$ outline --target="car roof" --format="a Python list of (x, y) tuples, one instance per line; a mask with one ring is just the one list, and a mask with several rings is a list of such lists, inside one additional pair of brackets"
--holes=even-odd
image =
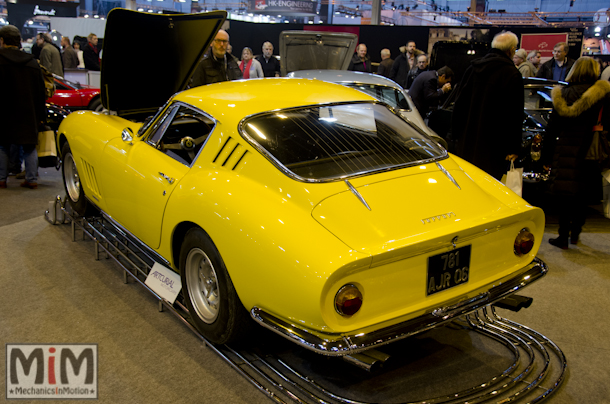
[(223, 117), (232, 115), (240, 120), (247, 116), (263, 112), (312, 105), (356, 101), (375, 101), (375, 99), (357, 90), (340, 85), (317, 80), (293, 78), (266, 78), (264, 79), (255, 79), (231, 81), (196, 87), (178, 94), (174, 97), (174, 101), (181, 101), (199, 108), (222, 122)]
[(306, 78), (327, 81), (335, 83), (344, 83), (367, 84), (373, 85), (388, 86), (396, 89), (402, 91), (402, 87), (392, 80), (383, 76), (370, 73), (334, 70), (302, 70), (290, 73), (289, 76), (294, 77)]

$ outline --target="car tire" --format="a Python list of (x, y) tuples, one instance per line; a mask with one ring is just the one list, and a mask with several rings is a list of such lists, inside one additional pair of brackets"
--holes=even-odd
[(96, 112), (101, 112), (105, 109), (104, 108), (102, 104), (101, 99), (99, 96), (91, 101), (88, 107), (88, 109)]
[(85, 196), (82, 186), (80, 176), (77, 169), (71, 149), (67, 141), (62, 148), (62, 175), (65, 189), (69, 203), (75, 212), (82, 216), (90, 215), (94, 212), (94, 208), (89, 204)]
[(251, 321), (237, 294), (220, 254), (209, 236), (201, 228), (192, 228), (187, 232), (180, 252), (179, 265), (185, 304), (189, 311), (192, 323), (207, 340), (216, 344), (223, 344), (240, 341), (246, 329)]

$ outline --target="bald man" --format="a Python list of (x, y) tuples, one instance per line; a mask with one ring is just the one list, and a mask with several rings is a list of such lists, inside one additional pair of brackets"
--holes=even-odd
[(237, 80), (242, 78), (242, 74), (240, 69), (234, 58), (227, 54), (227, 49), (229, 45), (229, 35), (226, 31), (221, 29), (218, 32), (210, 47), (199, 64), (192, 78), (190, 87), (194, 87), (224, 81)]

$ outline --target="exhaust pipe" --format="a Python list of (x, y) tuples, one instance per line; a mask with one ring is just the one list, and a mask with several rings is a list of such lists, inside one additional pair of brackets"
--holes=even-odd
[(363, 352), (351, 355), (343, 356), (344, 360), (360, 368), (372, 373), (378, 370), (382, 367), (385, 362), (390, 358), (390, 355), (384, 353), (375, 349), (370, 349)]
[(360, 368), (372, 373), (379, 369), (381, 365), (380, 361), (376, 359), (366, 355), (359, 353), (355, 353), (357, 354), (347, 355), (342, 357), (345, 361)]
[(533, 298), (518, 295), (514, 294), (503, 299), (493, 304), (494, 306), (505, 309), (517, 312), (521, 309), (530, 307), (533, 301)]

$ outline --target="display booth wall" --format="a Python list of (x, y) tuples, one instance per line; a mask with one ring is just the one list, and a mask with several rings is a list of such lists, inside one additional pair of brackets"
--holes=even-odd
[[(438, 31), (489, 31), (485, 36), (490, 42), (494, 35), (504, 30), (511, 31), (521, 38), (522, 34), (538, 34), (565, 33), (570, 47), (569, 54), (570, 58), (577, 59), (580, 55), (584, 28), (553, 28), (519, 27), (515, 26), (505, 27), (437, 27), (415, 26), (376, 26), (364, 25), (358, 26), (344, 25), (321, 26), (297, 24), (274, 24), (254, 23), (239, 21), (230, 21), (228, 32), (229, 32), (234, 55), (240, 57), (242, 49), (246, 46), (252, 48), (255, 55), (261, 54), (262, 43), (269, 40), (274, 46), (274, 54), (279, 54), (279, 37), (281, 32), (287, 30), (319, 30), (339, 32), (355, 32), (359, 37), (359, 42), (367, 45), (369, 57), (375, 62), (381, 62), (380, 51), (384, 48), (390, 49), (393, 60), (399, 55), (399, 48), (411, 40), (415, 41), (418, 49), (428, 52), (429, 43), (438, 40), (430, 37), (438, 36)], [(554, 44), (550, 44), (551, 49)]]

